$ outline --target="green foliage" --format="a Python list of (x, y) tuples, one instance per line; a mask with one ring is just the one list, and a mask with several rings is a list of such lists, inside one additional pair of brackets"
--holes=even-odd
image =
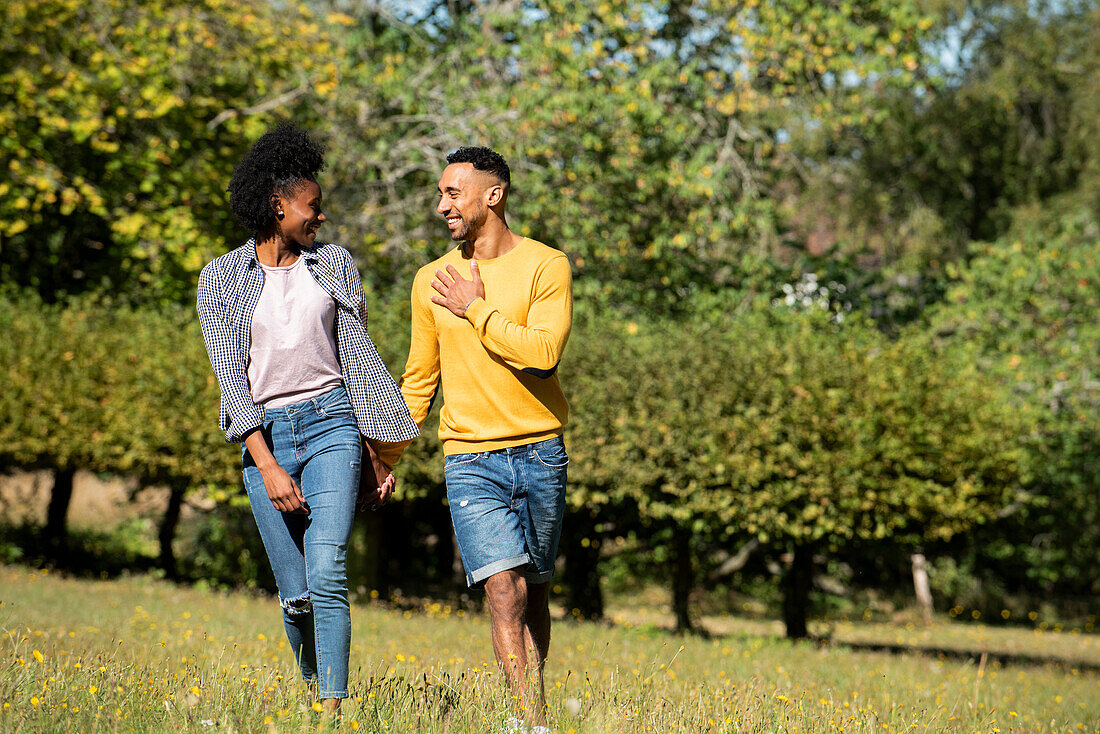
[(674, 527), (689, 531), (694, 554), (754, 535), (774, 551), (807, 546), (836, 550), (945, 540), (989, 521), (1019, 496), (1031, 470), (1025, 440), (1035, 419), (1012, 404), (998, 381), (983, 374), (965, 350), (931, 349), (914, 331), (893, 342), (858, 317), (839, 323), (824, 310), (795, 311), (759, 300), (724, 318), (639, 323), (581, 319), (564, 376), (574, 410), (568, 438), (574, 460), (569, 501), (578, 508), (602, 508), (599, 519), (614, 523), (617, 536), (643, 536), (655, 559), (676, 559)]
[(191, 522), (183, 524), (178, 540), (183, 577), (198, 580), (214, 587), (276, 589), (274, 577), (245, 494), (242, 491), (227, 502), (220, 503), (210, 510), (196, 512)]
[(1035, 472), (1030, 488), (1035, 500), (1000, 522), (992, 538), (984, 537), (971, 549), (987, 558), (988, 563), (1049, 590), (1059, 588), (1081, 594), (1100, 594), (1094, 570), (1100, 562), (1100, 519), (1097, 500), (1100, 476), (1097, 464), (1100, 406), (1100, 329), (1096, 316), (1100, 311), (1100, 231), (1090, 211), (1052, 221), (1035, 210), (1024, 210), (1014, 231), (997, 243), (976, 245), (970, 263), (953, 271), (954, 279), (944, 304), (928, 317), (939, 340), (970, 350), (982, 371), (1003, 380), (1021, 410), (1029, 410), (1039, 419), (1033, 449)]
[[(66, 541), (67, 557), (65, 561), (65, 572), (78, 576), (101, 579), (136, 573), (157, 573), (153, 566), (156, 550), (156, 543), (149, 531), (149, 521), (135, 517), (111, 526), (85, 527), (68, 530)], [(29, 524), (13, 525), (0, 522), (0, 560), (8, 564), (16, 563), (34, 568), (56, 568), (58, 561), (56, 553), (43, 539), (41, 528)]]
[[(584, 477), (616, 484), (621, 497), (635, 502), (644, 518), (670, 517), (700, 533), (708, 528), (740, 527), (766, 541), (805, 543), (880, 540), (919, 542), (921, 538), (949, 537), (987, 519), (1010, 501), (1026, 472), (1021, 437), (1028, 425), (1002, 398), (995, 383), (983, 377), (957, 353), (928, 351), (916, 339), (890, 343), (864, 324), (837, 326), (822, 315), (756, 308), (723, 323), (705, 322), (627, 326), (603, 352), (610, 365), (596, 373), (587, 355), (587, 369), (572, 382), (575, 399), (585, 401), (573, 445), (596, 446)], [(583, 392), (603, 385), (599, 399)]]
[(967, 240), (992, 240), (1003, 235), (1012, 224), (1015, 207), (1063, 199), (1095, 209), (1100, 202), (1100, 163), (1094, 143), (1100, 111), (1096, 89), (1100, 74), (1100, 47), (1097, 43), (1100, 9), (1093, 0), (1038, 4), (1024, 0), (995, 0), (961, 5), (947, 3), (929, 40), (928, 53), (940, 55), (940, 74), (915, 87), (890, 90), (877, 102), (890, 112), (860, 135), (841, 141), (845, 153), (821, 180), (826, 190), (814, 198), (833, 221), (846, 248), (865, 248), (892, 262), (903, 261), (911, 269), (964, 254)]
[(409, 281), (414, 267), (435, 255), (445, 232), (433, 213), (435, 184), (448, 150), (468, 143), (498, 147), (516, 171), (509, 213), (516, 230), (568, 251), (576, 269), (577, 293), (605, 302), (662, 312), (677, 308), (686, 294), (737, 286), (780, 242), (792, 213), (780, 208), (803, 172), (802, 156), (817, 155), (837, 130), (863, 125), (878, 115), (872, 90), (911, 82), (925, 31), (933, 25), (912, 2), (843, 4), (707, 2), (689, 10), (673, 3), (665, 16), (640, 3), (619, 1), (591, 5), (554, 2), (526, 14), (454, 7), (404, 24), (366, 10), (340, 34), (351, 50), (340, 81), (356, 93), (334, 95), (325, 105), (332, 147), (345, 153), (333, 167), (333, 202), (343, 213), (336, 225), (339, 240), (356, 250), (371, 267), (367, 280), (378, 290)]
[[(36, 468), (43, 465), (43, 457), (50, 456), (48, 464), (56, 463), (65, 468), (73, 458), (78, 466), (85, 457), (71, 457), (80, 448), (58, 440), (51, 440), (51, 430), (62, 420), (68, 420), (56, 406), (43, 402), (42, 397), (62, 394), (62, 371), (67, 369), (69, 361), (64, 359), (51, 326), (57, 320), (56, 309), (47, 309), (35, 295), (29, 294), (17, 300), (10, 294), (4, 294), (4, 308), (0, 308), (0, 328), (6, 336), (0, 340), (0, 363), (10, 383), (7, 390), (0, 391), (0, 470), (9, 471), (16, 467)], [(17, 305), (25, 306), (25, 314)]]
[(5, 32), (0, 44), (0, 123), (7, 132), (0, 142), (0, 280), (33, 287), (46, 297), (93, 288), (125, 289), (128, 295), (186, 300), (201, 266), (237, 235), (223, 194), (235, 161), (272, 120), (254, 112), (286, 110), (292, 101), (321, 97), (334, 87), (335, 64), (313, 52), (328, 45), (318, 23), (300, 11), (231, 0), (201, 2), (114, 0), (89, 4), (71, 0), (5, 2), (0, 16)]
[(0, 298), (0, 322), (9, 327), (0, 350), (0, 363), (11, 385), (0, 402), (3, 420), (0, 435), (4, 447), (0, 467), (74, 468), (137, 477), (142, 485), (166, 484), (223, 493), (239, 485), (239, 454), (226, 448), (217, 427), (218, 388), (211, 372), (194, 311), (174, 306), (135, 308), (85, 297), (52, 306), (43, 305), (32, 292)]

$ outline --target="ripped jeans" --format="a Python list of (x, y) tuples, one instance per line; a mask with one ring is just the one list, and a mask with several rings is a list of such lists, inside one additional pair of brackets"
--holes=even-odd
[(346, 556), (358, 488), (362, 447), (357, 425), (344, 388), (340, 387), (313, 399), (265, 411), (264, 436), (280, 466), (289, 473), (303, 493), (310, 514), (284, 514), (275, 509), (267, 495), (261, 475), (247, 449), (243, 448), (244, 480), (254, 516), (277, 583), (286, 633), (305, 681), (317, 680), (319, 698), (346, 698), (350, 647), (350, 608), (347, 583)]

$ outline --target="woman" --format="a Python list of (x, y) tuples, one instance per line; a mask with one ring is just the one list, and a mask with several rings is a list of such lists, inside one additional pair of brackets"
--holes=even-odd
[[(261, 137), (237, 166), (229, 186), (231, 209), (254, 236), (242, 246), (206, 264), (198, 282), (198, 311), (206, 346), (221, 389), (221, 425), (227, 441), (243, 443), (244, 483), (277, 583), (286, 632), (304, 679), (315, 684), (327, 711), (336, 714), (347, 690), (350, 637), (350, 613), (345, 562), (354, 508), (383, 505), (396, 485), (389, 468), (377, 458), (376, 442), (408, 441), (420, 433), (368, 334), (362, 282), (350, 253), (341, 247), (316, 241), (317, 230), (325, 220), (316, 175), (323, 167), (323, 149), (303, 131), (285, 123)], [(360, 471), (364, 451), (371, 462)]]

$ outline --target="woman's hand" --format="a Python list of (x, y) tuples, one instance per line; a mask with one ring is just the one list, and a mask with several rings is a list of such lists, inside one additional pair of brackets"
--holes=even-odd
[(278, 464), (276, 463), (265, 471), (261, 469), (261, 473), (267, 493), (274, 507), (281, 512), (297, 514), (309, 514), (308, 508), (305, 504), (304, 497), (299, 487), (290, 475)]
[(244, 443), (262, 477), (265, 489), (275, 509), (281, 512), (299, 514), (309, 514), (308, 508), (305, 504), (304, 497), (299, 487), (286, 471), (279, 465), (266, 442), (264, 434), (261, 430), (253, 430), (244, 439)]
[(364, 451), (370, 461), (364, 461), (362, 466), (357, 504), (360, 511), (368, 509), (376, 509), (386, 503), (396, 488), (396, 479), (392, 473), (392, 468), (381, 460), (369, 441), (364, 441)]

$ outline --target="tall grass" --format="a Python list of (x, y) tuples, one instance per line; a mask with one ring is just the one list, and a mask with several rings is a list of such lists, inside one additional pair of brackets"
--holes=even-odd
[[(793, 644), (777, 638), (736, 632), (711, 639), (676, 637), (649, 627), (615, 628), (588, 623), (556, 623), (546, 679), (550, 722), (559, 734), (590, 732), (1002, 732), (1095, 731), (1100, 720), (1100, 674), (1061, 666), (1012, 667)], [(278, 606), (271, 599), (182, 588), (144, 577), (98, 582), (60, 578), (43, 572), (0, 566), (0, 645), (0, 732), (136, 731), (239, 732), (301, 731), (329, 727), (296, 677), (282, 630)], [(353, 609), (352, 698), (346, 702), (341, 730), (377, 732), (502, 732), (509, 702), (491, 657), (487, 618), (433, 603), (413, 612), (361, 605)]]

